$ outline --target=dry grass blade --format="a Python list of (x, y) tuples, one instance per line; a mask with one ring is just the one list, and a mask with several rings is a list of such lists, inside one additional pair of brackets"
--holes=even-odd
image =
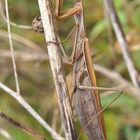
[(37, 132), (30, 128), (26, 127), (20, 123), (7, 116), (6, 114), (1, 111), (0, 112), (0, 117), (8, 122), (14, 126), (20, 129), (26, 133), (32, 136), (38, 140), (45, 140), (47, 139), (43, 137), (37, 133)]
[(16, 99), (16, 101), (22, 105), (22, 107), (24, 107), (37, 121), (49, 132), (50, 132), (53, 138), (59, 140), (64, 140), (63, 137), (60, 136), (56, 131), (51, 128), (47, 122), (45, 122), (43, 118), (29, 105), (20, 94), (16, 94), (16, 92), (15, 92), (0, 82), (0, 88), (6, 92), (11, 96)]
[(7, 22), (8, 34), (9, 38), (10, 50), (11, 48), (12, 62), (13, 66), (14, 74), (15, 79), (16, 87), (17, 94), (20, 94), (20, 89), (18, 77), (16, 65), (16, 63), (15, 59), (13, 46), (11, 34), (10, 24), (9, 15), (8, 6), (8, 2), (9, 1), (5, 0), (5, 6), (6, 12)]

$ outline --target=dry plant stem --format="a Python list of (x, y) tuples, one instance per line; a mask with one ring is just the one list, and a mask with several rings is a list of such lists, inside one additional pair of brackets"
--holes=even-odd
[(18, 94), (6, 86), (2, 83), (0, 81), (0, 88), (6, 92), (11, 96), (17, 100), (17, 102), (19, 102), (22, 106), (23, 107), (38, 121), (49, 133), (50, 131), (50, 133), (54, 139), (59, 140), (64, 140), (64, 138), (62, 137), (54, 130), (47, 124), (37, 112), (28, 104), (20, 94)]
[[(5, 23), (7, 23), (7, 18), (5, 14), (4, 1), (5, 0), (0, 0), (0, 13)], [(32, 26), (22, 25), (17, 24), (11, 21), (9, 21), (10, 25), (16, 27), (16, 28), (25, 29), (29, 29), (27, 30), (32, 29)]]
[(124, 85), (124, 87), (121, 87), (126, 90), (129, 95), (133, 97), (137, 100), (140, 101), (140, 98), (139, 89), (134, 86), (126, 80), (118, 73), (116, 72), (103, 67), (104, 66), (97, 65), (99, 64), (94, 64), (94, 67), (96, 71), (102, 74), (109, 79), (114, 81), (114, 82), (119, 84), (120, 85)]
[(138, 72), (136, 70), (132, 60), (128, 49), (128, 45), (126, 40), (125, 35), (119, 20), (116, 10), (114, 5), (113, 0), (105, 0), (105, 5), (107, 8), (108, 13), (110, 17), (112, 25), (116, 34), (118, 40), (120, 44), (123, 56), (126, 63), (129, 74), (133, 84), (140, 90), (140, 83), (138, 79)]
[(16, 63), (15, 59), (13, 46), (11, 34), (10, 24), (9, 15), (8, 6), (8, 2), (9, 1), (5, 0), (5, 6), (7, 21), (7, 26), (8, 30), (9, 42), (11, 51), (12, 61), (13, 66), (14, 74), (16, 85), (16, 90), (18, 94), (20, 94), (20, 90), (18, 76), (17, 72)]
[(76, 140), (77, 138), (73, 122), (72, 117), (72, 112), (69, 97), (66, 81), (63, 70), (62, 64), (62, 60), (60, 54), (59, 48), (59, 44), (53, 43), (48, 43), (49, 42), (58, 42), (58, 38), (55, 27), (51, 9), (49, 0), (38, 0), (40, 13), (41, 13), (41, 17), (43, 24), (45, 37), (47, 44), (49, 59), (50, 57), (50, 61), (53, 77), (58, 97), (58, 101), (60, 110), (61, 117), (64, 129), (65, 136), (67, 140)]
[(1, 118), (7, 121), (7, 122), (20, 129), (26, 133), (32, 136), (38, 140), (47, 140), (45, 138), (40, 135), (35, 131), (30, 128), (28, 128), (16, 121), (11, 118), (1, 111), (0, 112), (0, 118)]
[(109, 43), (109, 47), (111, 54), (112, 58), (116, 59), (114, 58), (116, 58), (116, 53), (113, 51), (115, 51), (113, 46), (114, 42), (113, 37), (112, 27), (110, 25), (111, 21), (110, 20), (109, 15), (107, 11), (107, 9), (105, 5), (105, 1), (103, 2), (104, 14), (105, 24), (108, 38)]

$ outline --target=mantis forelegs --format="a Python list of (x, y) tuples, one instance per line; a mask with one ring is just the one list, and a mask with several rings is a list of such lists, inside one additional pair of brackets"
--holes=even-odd
[(64, 1), (62, 0), (56, 0), (56, 2), (55, 15), (57, 20), (63, 20), (67, 18), (71, 17), (77, 13), (82, 9), (78, 6), (73, 7), (66, 11), (61, 14), (61, 10), (63, 6)]

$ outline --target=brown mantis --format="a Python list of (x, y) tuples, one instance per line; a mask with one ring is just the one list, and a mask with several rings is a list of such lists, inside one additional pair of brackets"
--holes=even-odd
[[(79, 116), (83, 129), (85, 125), (86, 126), (85, 128), (87, 135), (90, 140), (106, 140), (106, 136), (104, 127), (104, 123), (102, 113), (100, 112), (101, 108), (99, 95), (98, 92), (99, 89), (105, 90), (109, 90), (105, 88), (98, 88), (96, 84), (96, 80), (95, 75), (92, 64), (92, 60), (90, 54), (89, 44), (88, 39), (85, 32), (84, 27), (83, 11), (82, 0), (75, 0), (75, 2), (74, 7), (67, 11), (66, 13), (62, 14), (60, 12), (63, 5), (63, 0), (57, 0), (56, 5), (55, 15), (57, 20), (65, 19), (74, 15), (76, 24), (76, 33), (75, 38), (74, 47), (72, 55), (72, 62), (74, 66), (74, 85), (73, 92), (75, 96), (76, 104), (75, 104), (77, 112)], [(39, 32), (43, 32), (43, 28), (37, 26), (33, 26), (35, 30), (39, 29)], [(50, 43), (57, 43), (61, 44), (62, 43), (56, 42), (47, 42)], [(92, 120), (93, 116), (97, 116), (94, 118), (94, 122), (90, 120)], [(41, 22), (41, 19), (38, 17), (37, 19)], [(35, 21), (33, 21), (33, 25), (35, 25)], [(119, 90), (115, 89), (113, 89), (117, 91)]]

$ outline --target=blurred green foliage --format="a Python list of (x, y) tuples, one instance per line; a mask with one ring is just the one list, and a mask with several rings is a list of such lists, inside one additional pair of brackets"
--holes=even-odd
[[(58, 109), (58, 106), (54, 89), (54, 85), (51, 73), (49, 62), (45, 60), (23, 61), (17, 61), (18, 73), (20, 82), (21, 92), (23, 96), (34, 109), (50, 124), (52, 123), (52, 117), (59, 117), (59, 113), (58, 116), (54, 116), (54, 111)], [(107, 26), (107, 22), (105, 19), (103, 5), (103, 1), (99, 0), (83, 0), (85, 11), (85, 26), (90, 42), (91, 47), (94, 51), (96, 63), (100, 64), (110, 69), (117, 71), (128, 80), (127, 70), (124, 64), (120, 51), (118, 43), (112, 30), (111, 25)], [(140, 109), (139, 104), (136, 100), (128, 96), (126, 92), (125, 94), (118, 99), (114, 104), (105, 111), (105, 123), (108, 140), (140, 140)], [(137, 44), (140, 48), (140, 0), (115, 0), (115, 4), (124, 30), (127, 36), (130, 36), (131, 40), (132, 56), (136, 66), (140, 72), (140, 63), (139, 59), (140, 53), (139, 48), (133, 51), (133, 44)], [(52, 140), (51, 136), (42, 127), (11, 97), (5, 93), (0, 89), (0, 110), (4, 111), (5, 113), (21, 123), (34, 129), (47, 138), (47, 140)], [(14, 23), (20, 24), (31, 25), (32, 20), (39, 15), (38, 5), (37, 1), (33, 0), (9, 0), (9, 6), (10, 18)], [(10, 59), (2, 57), (0, 63), (0, 80), (7, 85), (13, 89), (15, 89), (15, 83), (13, 75), (12, 64)], [(38, 44), (42, 50), (42, 51), (46, 52), (44, 36), (31, 30), (23, 30), (15, 27), (11, 27), (13, 33), (17, 34), (34, 42)], [(3, 121), (0, 118), (0, 125), (11, 134), (14, 139), (19, 140), (33, 140), (34, 138), (24, 133), (20, 130)], [(62, 40), (64, 40), (74, 25), (74, 21), (72, 18), (61, 22), (61, 21), (57, 23), (59, 34)], [(110, 81), (105, 78), (97, 73), (97, 79), (98, 85), (103, 86), (112, 87), (113, 85)], [(0, 36), (0, 49), (4, 49), (8, 50), (9, 46), (8, 39)], [(72, 52), (73, 36), (64, 44), (68, 54)], [(26, 52), (31, 52), (24, 45), (20, 43), (14, 42), (15, 49), (20, 50)], [(113, 96), (108, 96), (101, 99), (103, 106), (109, 103), (113, 98)], [(73, 6), (73, 1), (65, 1), (63, 11)], [(7, 30), (6, 25), (1, 16), (0, 18), (1, 30)], [(111, 40), (113, 41), (113, 48), (109, 42), (108, 29), (112, 32)], [(72, 69), (65, 65), (66, 73), (69, 73)], [(76, 122), (77, 131), (80, 131), (79, 121)], [(60, 119), (58, 119), (57, 126), (57, 130), (61, 124)], [(136, 35), (137, 41), (134, 41), (132, 33)], [(86, 140), (86, 136), (82, 135), (81, 140)], [(0, 140), (6, 139), (4, 137), (0, 136)], [(53, 0), (53, 6), (56, 0)], [(117, 50), (117, 53), (113, 51), (111, 50)]]

